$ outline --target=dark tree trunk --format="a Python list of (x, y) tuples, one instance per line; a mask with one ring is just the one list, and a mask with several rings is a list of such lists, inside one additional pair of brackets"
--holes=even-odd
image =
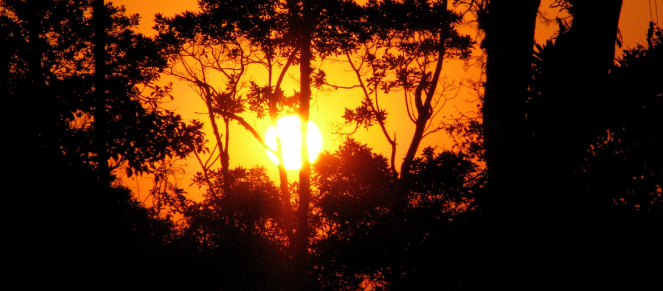
[[(438, 54), (437, 62), (432, 77), (429, 81), (428, 78), (429, 74), (421, 77), (420, 86), (415, 92), (415, 104), (417, 112), (417, 119), (415, 123), (415, 131), (402, 165), (401, 168), (401, 176), (408, 181), (414, 158), (421, 142), (425, 135), (426, 128), (428, 123), (433, 116), (433, 106), (431, 105), (443, 67), (444, 59), (446, 52), (446, 46), (443, 44), (447, 37), (447, 31), (452, 29), (449, 27), (443, 27), (439, 33), (439, 37), (441, 45)], [(443, 6), (447, 8), (447, 2), (443, 0)], [(425, 101), (421, 100), (425, 95)]]
[[(213, 131), (216, 143), (219, 149), (219, 153), (221, 168), (221, 174), (223, 181), (222, 185), (222, 189), (223, 195), (227, 195), (230, 190), (230, 183), (229, 164), (228, 145), (226, 142), (225, 147), (221, 137), (221, 133), (220, 133), (213, 108), (212, 100), (213, 96), (211, 91), (209, 88), (205, 88), (204, 95), (210, 121)], [(229, 132), (226, 129), (226, 138)]]
[[(605, 268), (613, 264), (610, 260), (607, 237), (610, 228), (605, 211), (609, 210), (611, 201), (597, 197), (590, 197), (586, 192), (578, 174), (590, 146), (607, 128), (606, 115), (613, 111), (612, 106), (619, 102), (605, 99), (610, 95), (607, 88), (608, 74), (613, 65), (617, 28), (622, 0), (596, 1), (575, 1), (572, 9), (573, 23), (568, 33), (559, 37), (556, 43), (557, 53), (554, 60), (548, 60), (552, 69), (544, 73), (552, 85), (538, 97), (541, 107), (532, 139), (532, 162), (529, 168), (538, 175), (531, 178), (537, 187), (537, 200), (539, 205), (536, 219), (539, 223), (539, 240), (547, 242), (546, 246), (550, 251), (540, 257), (554, 265), (567, 265), (563, 270), (550, 271), (551, 276), (562, 276), (567, 279), (557, 281), (560, 285), (573, 282), (579, 286), (597, 288), (606, 287)], [(585, 272), (588, 267), (601, 277), (591, 277)]]
[(480, 23), (486, 34), (482, 46), (487, 53), (486, 78), (483, 111), (486, 157), (489, 182), (487, 193), (477, 198), (483, 208), (487, 224), (486, 241), (486, 278), (482, 279), (488, 289), (497, 289), (501, 287), (517, 287), (527, 281), (530, 261), (524, 256), (531, 247), (524, 232), (531, 226), (527, 225), (529, 219), (527, 210), (532, 209), (529, 193), (526, 162), (527, 141), (525, 128), (526, 116), (525, 107), (531, 75), (531, 64), (534, 41), (535, 22), (540, 0), (520, 1), (505, 1), (493, 0), (488, 4), (487, 11)]
[[(488, 229), (487, 268), (491, 288), (496, 285), (518, 289), (530, 289), (534, 286), (560, 287), (585, 283), (585, 287), (594, 286), (599, 282), (587, 276), (587, 269), (595, 269), (605, 262), (606, 254), (601, 258), (602, 235), (598, 202), (584, 194), (576, 173), (590, 144), (604, 128), (602, 113), (610, 112), (610, 100), (600, 100), (601, 92), (614, 56), (614, 47), (621, 0), (599, 2), (575, 1), (573, 25), (568, 34), (560, 37), (557, 42), (558, 52), (552, 70), (546, 72), (551, 81), (551, 89), (536, 98), (540, 111), (528, 113), (526, 108), (536, 14), (540, 1), (493, 1), (489, 4), (486, 15), (481, 24), (487, 34), (483, 44), (487, 54), (484, 113), (484, 130), (489, 182), (488, 191), (478, 199), (485, 208)], [(528, 123), (533, 114), (537, 114), (537, 124)]]
[(302, 5), (300, 35), (300, 107), (299, 111), (301, 136), (302, 143), (301, 150), (301, 168), (299, 172), (299, 204), (297, 212), (297, 224), (294, 247), (295, 245), (294, 256), (298, 269), (298, 273), (301, 277), (300, 285), (298, 290), (312, 290), (312, 278), (308, 250), (308, 244), (310, 229), (308, 218), (311, 195), (310, 188), (310, 180), (311, 168), (307, 144), (308, 125), (311, 94), (311, 67), (312, 51), (311, 45), (312, 37), (311, 4), (308, 0), (303, 0)]
[[(28, 42), (27, 63), (29, 72), (30, 84), (29, 92), (36, 101), (35, 108), (36, 109), (34, 123), (25, 130), (33, 130), (30, 135), (30, 140), (33, 144), (41, 146), (43, 144), (48, 145), (51, 141), (49, 137), (49, 125), (54, 123), (53, 117), (49, 106), (52, 101), (48, 97), (46, 87), (46, 83), (43, 72), (42, 61), (43, 52), (42, 51), (40, 35), (41, 31), (41, 21), (43, 18), (42, 5), (37, 1), (30, 1), (26, 3), (29, 7), (27, 17)], [(12, 69), (8, 65), (7, 69)], [(28, 98), (23, 99), (28, 100)]]
[(588, 147), (607, 126), (605, 122), (607, 113), (612, 111), (611, 105), (616, 103), (604, 98), (610, 95), (606, 90), (608, 74), (613, 65), (617, 29), (622, 1), (618, 0), (602, 1), (600, 5), (590, 1), (576, 1), (572, 9), (573, 17), (573, 24), (568, 33), (561, 35), (556, 42), (556, 54), (554, 59), (545, 61), (550, 63), (549, 70), (543, 73), (552, 85), (543, 92), (540, 98), (541, 109), (538, 113), (535, 131), (535, 146), (547, 151), (548, 168), (570, 168), (569, 162), (577, 166)]
[(94, 29), (93, 42), (94, 63), (95, 65), (94, 80), (95, 86), (94, 95), (95, 105), (94, 116), (95, 138), (99, 180), (104, 185), (110, 185), (110, 170), (108, 165), (109, 155), (106, 138), (107, 138), (109, 114), (106, 109), (107, 98), (106, 93), (106, 67), (105, 36), (105, 8), (103, 0), (95, 0), (93, 4)]
[(513, 182), (521, 177), (520, 173), (526, 170), (522, 167), (526, 145), (525, 123), (526, 119), (525, 104), (528, 94), (528, 87), (531, 76), (531, 65), (536, 15), (540, 1), (495, 1), (490, 2), (486, 16), (481, 24), (487, 34), (482, 44), (487, 54), (485, 89), (483, 111), (486, 154), (490, 184), (494, 194), (482, 198), (484, 204), (490, 209), (500, 209), (521, 200), (524, 191), (517, 191)]

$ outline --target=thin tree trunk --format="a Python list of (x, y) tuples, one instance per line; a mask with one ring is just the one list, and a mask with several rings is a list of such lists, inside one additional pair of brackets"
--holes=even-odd
[(269, 109), (272, 126), (277, 130), (276, 138), (277, 146), (277, 150), (276, 155), (279, 162), (278, 168), (279, 172), (280, 188), (282, 195), (282, 208), (285, 225), (289, 239), (292, 239), (292, 219), (291, 214), (292, 210), (291, 203), (291, 195), (289, 188), (287, 173), (283, 156), (282, 142), (278, 134), (277, 125), (279, 111), (277, 107), (277, 95), (282, 93), (280, 87), (286, 73), (295, 58), (298, 49), (294, 49), (288, 58), (278, 78), (271, 96)]
[[(37, 101), (35, 105), (36, 109), (36, 121), (26, 130), (35, 130), (34, 135), (30, 138), (35, 138), (40, 141), (33, 144), (43, 145), (41, 143), (49, 144), (49, 133), (50, 131), (48, 127), (53, 121), (49, 115), (49, 107), (50, 99), (46, 93), (46, 82), (42, 70), (42, 51), (40, 35), (41, 29), (41, 21), (43, 18), (40, 8), (39, 1), (32, 0), (28, 2), (30, 10), (26, 16), (28, 31), (28, 42), (29, 48), (27, 58), (30, 82), (30, 93)], [(7, 70), (11, 69), (8, 65)]]
[[(415, 93), (415, 104), (417, 111), (417, 119), (415, 125), (415, 131), (411, 142), (401, 167), (401, 176), (407, 180), (415, 155), (424, 136), (427, 124), (432, 117), (432, 102), (443, 67), (444, 57), (446, 50), (444, 43), (447, 37), (445, 31), (451, 28), (447, 27), (443, 27), (439, 35), (441, 46), (440, 50), (438, 52), (438, 57), (434, 73), (431, 80), (427, 79), (430, 74), (422, 74), (420, 86)], [(424, 92), (426, 93), (424, 102), (420, 102)], [(446, 1), (442, 1), (445, 8), (447, 6)]]
[(220, 161), (223, 181), (222, 186), (222, 190), (224, 194), (228, 193), (229, 189), (229, 170), (228, 168), (229, 164), (227, 150), (227, 143), (225, 148), (224, 147), (215, 117), (213, 111), (212, 98), (211, 94), (212, 94), (208, 88), (204, 88), (205, 100), (208, 111), (208, 115), (219, 150)]
[(297, 212), (297, 223), (295, 248), (295, 263), (299, 266), (297, 274), (301, 275), (301, 282), (300, 290), (311, 290), (312, 286), (312, 280), (310, 272), (310, 264), (308, 254), (308, 243), (310, 228), (308, 219), (310, 198), (311, 200), (310, 183), (311, 166), (308, 156), (309, 156), (307, 142), (309, 113), (311, 94), (311, 61), (312, 57), (311, 44), (311, 3), (306, 0), (302, 0), (302, 22), (300, 41), (300, 108), (299, 112), (300, 118), (301, 142), (301, 168), (299, 172), (299, 206)]
[(106, 63), (105, 40), (105, 8), (103, 0), (95, 0), (93, 4), (94, 29), (93, 42), (93, 46), (95, 69), (94, 75), (95, 89), (94, 94), (95, 104), (94, 117), (96, 156), (98, 166), (99, 180), (103, 185), (110, 185), (110, 170), (108, 164), (109, 156), (107, 144), (108, 124), (109, 117), (106, 108), (107, 99), (106, 94)]
[[(361, 69), (361, 63), (359, 67), (356, 67), (352, 60), (349, 52), (346, 53), (347, 60), (356, 76), (360, 86), (363, 92), (365, 100), (369, 103), (373, 112), (378, 112), (375, 103), (377, 103), (378, 94), (379, 90), (377, 88), (378, 84), (376, 84), (374, 89), (376, 101), (375, 102), (371, 99), (365, 84), (362, 80)], [(393, 139), (389, 134), (386, 128), (385, 121), (377, 118), (377, 122), (381, 129), (384, 135), (391, 147), (390, 162), (390, 169), (393, 173), (397, 174), (395, 163), (396, 149), (397, 145), (395, 132)]]

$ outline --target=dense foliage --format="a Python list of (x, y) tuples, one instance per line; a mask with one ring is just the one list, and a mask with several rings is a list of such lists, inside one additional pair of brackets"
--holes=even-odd
[[(443, 83), (443, 62), (453, 59), (467, 61), (475, 44), (469, 36), (458, 33), (464, 15), (451, 11), (448, 1), (370, 1), (365, 6), (346, 0), (306, 1), (250, 0), (200, 1), (201, 10), (168, 17), (157, 15), (155, 39), (134, 32), (139, 17), (125, 15), (123, 8), (105, 4), (103, 19), (94, 18), (93, 0), (26, 1), (8, 0), (0, 4), (0, 91), (10, 104), (11, 127), (8, 136), (11, 175), (7, 182), (20, 186), (3, 195), (1, 230), (6, 236), (2, 257), (13, 268), (8, 278), (29, 278), (45, 288), (64, 286), (74, 289), (153, 290), (473, 290), (486, 288), (485, 278), (497, 278), (512, 269), (495, 270), (509, 259), (528, 267), (583, 254), (585, 261), (616, 277), (657, 276), (655, 269), (642, 267), (649, 256), (660, 257), (660, 232), (663, 222), (661, 143), (663, 32), (651, 25), (646, 45), (626, 50), (613, 68), (591, 78), (598, 94), (619, 104), (604, 104), (598, 99), (580, 99), (588, 90), (569, 92), (585, 108), (594, 103), (599, 109), (577, 118), (574, 129), (556, 127), (559, 99), (567, 86), (580, 84), (568, 67), (578, 56), (575, 46), (583, 22), (562, 21), (556, 38), (525, 52), (525, 86), (514, 102), (524, 126), (516, 128), (524, 160), (499, 155), (499, 146), (512, 141), (494, 140), (486, 147), (484, 131), (509, 135), (502, 119), (486, 127), (481, 116), (442, 120), (436, 117), (459, 84)], [(355, 109), (346, 109), (343, 119), (354, 129), (379, 125), (393, 151), (387, 158), (346, 134), (337, 150), (322, 153), (310, 171), (311, 186), (289, 181), (281, 168), (278, 186), (263, 167), (229, 167), (229, 122), (237, 122), (265, 144), (249, 118), (276, 118), (301, 110), (303, 91), (286, 96), (280, 86), (290, 67), (308, 63), (309, 89), (339, 90), (327, 81), (322, 58), (345, 61), (363, 92)], [(188, 82), (207, 107), (208, 124), (214, 128), (213, 142), (205, 139), (200, 121), (184, 122), (178, 114), (161, 107), (171, 97), (171, 86), (157, 83), (163, 72)], [(400, 171), (395, 166), (396, 139), (386, 128), (387, 112), (378, 105), (386, 93), (402, 92), (409, 117), (417, 128)], [(171, 164), (184, 157), (196, 158), (202, 169), (192, 180), (204, 193), (202, 201), (193, 201), (169, 179)], [(499, 4), (485, 6), (485, 1), (454, 1), (472, 3), (489, 38), (482, 44), (493, 57), (501, 41), (494, 38), (500, 27), (484, 25), (499, 20)], [(113, 175), (154, 175), (153, 207), (145, 207)], [(442, 131), (455, 143), (451, 149), (418, 148), (423, 137)], [(504, 174), (489, 171), (497, 158), (524, 167)], [(251, 70), (266, 71), (270, 78), (263, 85), (252, 79)], [(583, 141), (569, 141), (569, 149), (556, 133), (571, 132)], [(578, 19), (584, 12), (567, 1), (558, 1)], [(106, 155), (111, 172), (103, 173), (98, 157)], [(103, 54), (99, 50), (98, 27), (103, 24)], [(478, 107), (494, 117), (494, 105)], [(632, 284), (639, 288), (652, 281), (644, 278)], [(211, 82), (213, 73), (221, 77), (221, 85)], [(532, 282), (556, 274), (528, 277)], [(96, 68), (100, 58), (106, 68)], [(552, 148), (568, 154), (551, 153)]]

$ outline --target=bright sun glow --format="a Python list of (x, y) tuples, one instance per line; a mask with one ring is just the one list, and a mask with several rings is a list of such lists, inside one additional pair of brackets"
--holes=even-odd
[[(286, 169), (293, 170), (300, 169), (301, 165), (300, 150), (301, 144), (300, 121), (298, 116), (288, 116), (279, 119), (277, 123), (278, 135), (283, 146), (283, 158)], [(314, 162), (322, 148), (322, 137), (320, 131), (313, 122), (308, 121), (308, 133), (307, 137), (308, 143), (309, 158), (310, 162)], [(273, 150), (277, 150), (277, 143), (276, 141), (277, 131), (272, 125), (266, 133), (266, 144)], [(268, 156), (275, 164), (279, 164), (277, 156), (268, 150), (267, 151)]]

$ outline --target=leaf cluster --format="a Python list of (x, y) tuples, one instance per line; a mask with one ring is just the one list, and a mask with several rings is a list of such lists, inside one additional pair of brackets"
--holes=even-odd
[[(280, 202), (278, 189), (267, 175), (265, 167), (255, 167), (248, 169), (240, 167), (229, 170), (231, 181), (224, 181), (220, 170), (211, 170), (208, 174), (213, 185), (213, 189), (208, 189), (203, 201), (188, 205), (183, 217), (187, 222), (187, 232), (196, 233), (206, 238), (202, 243), (207, 243), (211, 247), (219, 241), (211, 237), (217, 236), (221, 240), (228, 228), (233, 228), (232, 232), (241, 232), (249, 235), (265, 236), (264, 239), (277, 239), (278, 230), (274, 224), (280, 213)], [(200, 186), (208, 185), (200, 171), (194, 178), (194, 183)], [(229, 192), (223, 193), (214, 189), (221, 189), (222, 183), (228, 183)]]
[(343, 116), (342, 116), (345, 121), (345, 124), (354, 124), (356, 127), (353, 133), (360, 127), (367, 129), (377, 123), (380, 122), (386, 123), (386, 119), (387, 113), (385, 110), (373, 110), (370, 99), (362, 100), (362, 104), (353, 110), (346, 108)]
[(621, 97), (619, 106), (622, 114), (616, 114), (608, 120), (610, 127), (592, 146), (583, 169), (583, 175), (591, 192), (601, 201), (609, 201), (615, 204), (619, 212), (641, 227), (660, 227), (663, 210), (662, 188), (663, 184), (663, 160), (660, 146), (663, 141), (663, 128), (659, 119), (663, 111), (663, 87), (659, 81), (663, 76), (659, 68), (663, 63), (663, 30), (650, 28), (648, 47), (640, 45), (624, 51), (622, 56), (617, 59), (618, 65), (611, 71), (611, 80), (614, 87), (611, 93)]
[[(364, 111), (369, 110), (373, 115), (384, 116), (377, 100), (380, 92), (385, 93), (403, 91), (409, 108), (408, 112), (414, 123), (420, 113), (423, 117), (435, 115), (424, 108), (427, 91), (432, 95), (436, 89), (431, 87), (438, 82), (432, 78), (438, 62), (448, 59), (468, 60), (474, 43), (469, 36), (460, 34), (457, 29), (461, 23), (462, 15), (447, 9), (447, 1), (369, 1), (365, 8), (370, 32), (352, 52), (354, 56), (359, 58), (359, 63), (355, 68), (356, 73), (364, 79), (365, 99), (374, 99), (369, 103), (376, 106), (365, 106), (366, 100), (356, 110), (346, 109), (346, 124), (354, 123), (357, 127), (373, 124), (365, 122), (368, 118), (356, 118), (356, 116), (367, 116)], [(437, 92), (437, 97), (430, 100), (431, 105), (438, 105), (441, 94)], [(421, 106), (415, 105), (421, 101)]]
[[(485, 184), (485, 178), (480, 171), (481, 167), (464, 154), (447, 151), (437, 153), (431, 148), (424, 149), (422, 157), (415, 160), (412, 168), (413, 184), (402, 183), (390, 169), (386, 157), (372, 153), (370, 148), (349, 138), (337, 151), (323, 153), (314, 167), (313, 181), (318, 191), (315, 201), (314, 221), (320, 224), (318, 228), (322, 230), (314, 244), (314, 249), (319, 279), (324, 288), (331, 290), (349, 289), (354, 290), (367, 282), (390, 289), (408, 286), (441, 286), (447, 284), (456, 284), (459, 277), (448, 277), (417, 275), (440, 271), (449, 267), (467, 264), (466, 257), (452, 255), (454, 249), (470, 248), (471, 244), (457, 245), (461, 241), (471, 238), (456, 234), (450, 236), (460, 224), (469, 222), (473, 212), (474, 196)], [(436, 282), (429, 281), (434, 277)]]
[(255, 113), (257, 117), (261, 119), (273, 112), (283, 112), (286, 114), (292, 114), (297, 111), (299, 103), (299, 92), (294, 92), (294, 94), (290, 96), (286, 96), (282, 90), (276, 90), (272, 87), (266, 86), (261, 86), (255, 82), (251, 82), (249, 91), (247, 94), (247, 103), (251, 111)]
[(434, 54), (439, 51), (442, 46), (448, 50), (445, 57), (465, 59), (469, 58), (470, 49), (473, 44), (469, 36), (460, 34), (456, 29), (462, 20), (462, 15), (447, 8), (447, 1), (399, 1), (390, 0), (386, 1), (369, 1), (367, 7), (368, 21), (376, 30), (373, 37), (374, 40), (384, 40), (408, 55), (418, 57)]
[[(58, 150), (73, 160), (84, 163), (92, 163), (94, 151), (91, 140), (96, 129), (92, 125), (96, 105), (92, 95), (95, 89), (93, 78), (95, 71), (92, 52), (93, 22), (90, 1), (54, 1), (40, 2), (6, 1), (2, 16), (2, 35), (11, 49), (3, 58), (3, 63), (8, 64), (10, 73), (3, 81), (10, 96), (35, 100), (40, 104), (35, 107), (44, 108), (45, 115), (34, 117), (43, 124), (50, 124), (49, 134), (45, 134), (44, 146)], [(138, 15), (125, 15), (124, 8), (107, 4), (105, 18), (106, 66), (106, 111), (111, 118), (107, 126), (109, 131), (105, 135), (109, 155), (116, 163), (114, 167), (124, 166), (128, 174), (149, 172), (155, 169), (154, 164), (168, 157), (182, 157), (196, 149), (193, 144), (202, 138), (201, 125), (188, 125), (177, 115), (160, 107), (162, 100), (170, 97), (170, 86), (160, 87), (154, 84), (167, 64), (167, 60), (157, 43), (133, 30), (138, 23)], [(40, 96), (29, 96), (38, 89)], [(42, 62), (34, 63), (36, 54)]]

